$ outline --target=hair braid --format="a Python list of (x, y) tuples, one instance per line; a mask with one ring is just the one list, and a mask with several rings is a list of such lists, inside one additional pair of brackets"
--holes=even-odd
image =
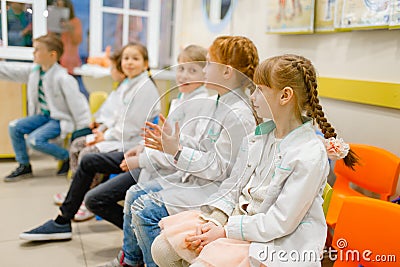
[[(319, 102), (317, 86), (315, 70), (313, 68), (311, 64), (308, 60), (300, 60), (292, 63), (292, 66), (296, 66), (296, 67), (303, 76), (306, 90), (306, 102), (307, 116), (314, 118), (318, 124), (325, 138), (327, 139), (331, 137), (336, 138), (337, 134), (336, 135), (335, 130), (325, 117), (325, 115)], [(358, 156), (350, 149), (346, 157), (343, 159), (346, 166), (347, 166), (354, 170), (354, 166), (358, 161)]]

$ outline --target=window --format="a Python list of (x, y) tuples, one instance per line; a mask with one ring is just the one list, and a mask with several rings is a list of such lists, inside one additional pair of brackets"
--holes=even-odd
[[(33, 60), (33, 49), (31, 46), (31, 42), (32, 38), (35, 38), (47, 33), (47, 22), (45, 17), (46, 1), (24, 0), (18, 0), (12, 1), (0, 0), (1, 6), (1, 35), (0, 58), (22, 60)], [(22, 32), (26, 27), (27, 24), (31, 26), (26, 31)], [(29, 32), (28, 35), (24, 33)]]
[(89, 52), (90, 56), (97, 56), (101, 55), (107, 46), (111, 46), (113, 51), (132, 41), (137, 41), (142, 43), (147, 46), (149, 53), (149, 63), (151, 68), (168, 66), (171, 62), (171, 58), (172, 36), (174, 0), (97, 0), (90, 2), (90, 25)]

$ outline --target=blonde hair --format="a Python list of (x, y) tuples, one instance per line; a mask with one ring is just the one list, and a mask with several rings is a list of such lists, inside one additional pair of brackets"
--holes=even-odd
[(64, 49), (63, 44), (61, 40), (57, 35), (53, 34), (47, 34), (34, 39), (34, 42), (39, 42), (45, 45), (47, 49), (49, 52), (54, 51), (57, 53), (57, 61), (59, 61), (64, 51)]
[(194, 62), (198, 63), (201, 67), (205, 66), (207, 51), (206, 49), (200, 46), (196, 45), (189, 45), (179, 54), (177, 60), (185, 63), (190, 62)]
[[(295, 112), (297, 116), (301, 117), (303, 113), (307, 116), (315, 120), (324, 135), (325, 138), (336, 137), (335, 130), (325, 117), (322, 107), (319, 103), (317, 85), (317, 78), (315, 69), (310, 60), (298, 55), (287, 54), (287, 55), (278, 56), (267, 59), (258, 66), (255, 72), (254, 81), (257, 84), (267, 86), (271, 88), (280, 90), (286, 87), (292, 87), (297, 103)], [(344, 159), (346, 166), (353, 168), (358, 161), (356, 154), (351, 150)]]

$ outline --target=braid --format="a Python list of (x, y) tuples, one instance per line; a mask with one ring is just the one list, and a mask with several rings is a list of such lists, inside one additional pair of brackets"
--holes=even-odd
[[(303, 77), (306, 90), (306, 104), (307, 116), (314, 118), (318, 125), (324, 135), (325, 140), (331, 137), (336, 138), (337, 135), (332, 125), (328, 122), (322, 109), (322, 107), (319, 103), (317, 86), (315, 70), (311, 64), (311, 62), (305, 59), (301, 59), (292, 62), (292, 66), (297, 68), (297, 70), (301, 73)], [(344, 164), (354, 170), (354, 166), (358, 161), (358, 156), (350, 149), (348, 154), (344, 159)]]

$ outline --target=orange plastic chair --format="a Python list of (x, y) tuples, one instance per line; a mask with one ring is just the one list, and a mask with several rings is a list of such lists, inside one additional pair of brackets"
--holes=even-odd
[(400, 266), (400, 251), (399, 247), (400, 233), (398, 222), (400, 222), (400, 205), (377, 199), (362, 197), (349, 197), (344, 200), (338, 219), (333, 238), (332, 244), (337, 253), (334, 267), (354, 266), (373, 267), (377, 266), (388, 267)]
[(359, 165), (356, 165), (353, 170), (345, 166), (343, 160), (338, 160), (335, 165), (334, 172), (336, 176), (336, 180), (333, 188), (333, 192), (328, 213), (326, 217), (327, 224), (332, 228), (334, 228), (344, 199), (349, 196), (366, 196), (350, 188), (350, 183), (356, 184), (360, 187), (380, 195), (380, 199), (388, 201), (390, 196), (395, 194), (397, 184), (400, 172), (400, 158), (384, 149), (372, 146), (359, 144), (351, 144), (351, 148), (360, 157)]

